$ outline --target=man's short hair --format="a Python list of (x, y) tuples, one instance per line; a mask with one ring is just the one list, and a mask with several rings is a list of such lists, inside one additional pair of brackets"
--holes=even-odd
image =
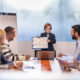
[(12, 32), (12, 30), (13, 30), (15, 29), (11, 26), (7, 26), (5, 29), (6, 34), (8, 34)]
[(80, 25), (75, 25), (71, 27), (74, 29), (74, 32), (78, 32), (79, 37), (80, 35)]

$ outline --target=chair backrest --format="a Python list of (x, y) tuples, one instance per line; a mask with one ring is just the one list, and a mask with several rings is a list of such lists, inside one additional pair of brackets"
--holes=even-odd
[(40, 60), (54, 60), (54, 51), (37, 51), (37, 59)]

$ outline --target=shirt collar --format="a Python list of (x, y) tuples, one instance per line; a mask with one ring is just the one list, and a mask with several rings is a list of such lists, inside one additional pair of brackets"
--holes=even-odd
[(80, 37), (77, 41), (78, 44), (80, 41)]

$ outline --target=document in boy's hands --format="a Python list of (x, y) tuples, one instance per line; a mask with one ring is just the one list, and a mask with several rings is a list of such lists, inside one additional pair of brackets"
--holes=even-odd
[(48, 46), (47, 37), (43, 37), (39, 38), (33, 38), (32, 43), (33, 49), (41, 49), (48, 48)]

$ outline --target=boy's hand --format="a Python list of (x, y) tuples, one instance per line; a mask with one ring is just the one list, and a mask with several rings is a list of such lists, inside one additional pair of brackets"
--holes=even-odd
[(40, 36), (36, 36), (39, 38), (40, 38)]
[(52, 41), (48, 40), (48, 44), (49, 43)]
[(9, 65), (8, 68), (9, 69), (21, 70), (22, 70), (23, 62), (19, 61), (16, 61), (16, 63), (15, 61), (13, 65)]

